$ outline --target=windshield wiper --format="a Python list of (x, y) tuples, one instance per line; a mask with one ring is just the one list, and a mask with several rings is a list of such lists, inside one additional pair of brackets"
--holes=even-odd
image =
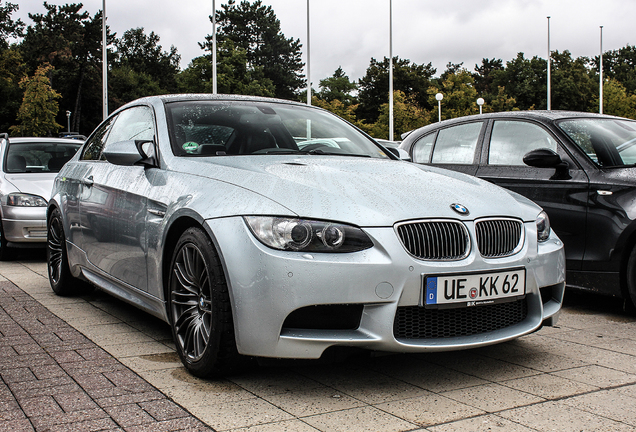
[(322, 149), (311, 149), (313, 150), (308, 150), (306, 151), (300, 150), (300, 153), (306, 154), (317, 155), (327, 155), (342, 156), (365, 157), (372, 157), (369, 155), (365, 154), (345, 153), (334, 151), (326, 151)]

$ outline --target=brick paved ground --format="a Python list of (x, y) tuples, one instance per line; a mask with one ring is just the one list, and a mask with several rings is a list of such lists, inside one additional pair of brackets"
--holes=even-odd
[(10, 282), (0, 282), (0, 431), (132, 431), (207, 431), (212, 430), (80, 333)]

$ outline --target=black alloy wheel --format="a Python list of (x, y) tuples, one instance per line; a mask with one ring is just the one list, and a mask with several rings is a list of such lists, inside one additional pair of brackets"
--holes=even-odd
[(92, 290), (92, 286), (80, 279), (73, 277), (70, 270), (66, 247), (66, 242), (61, 214), (58, 208), (54, 208), (51, 213), (47, 223), (47, 266), (50, 285), (55, 294), (62, 296), (68, 296)]
[(195, 376), (203, 377), (228, 373), (236, 369), (240, 359), (236, 347), (228, 289), (224, 273), (216, 250), (207, 235), (199, 228), (194, 227), (185, 231), (180, 238), (175, 249), (171, 263), (169, 280), (170, 298), (170, 318), (173, 335), (179, 356), (187, 369)]

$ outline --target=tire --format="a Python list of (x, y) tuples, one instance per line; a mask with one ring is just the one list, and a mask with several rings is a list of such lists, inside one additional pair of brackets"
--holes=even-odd
[(11, 248), (7, 246), (8, 242), (4, 235), (4, 231), (2, 228), (2, 222), (0, 219), (0, 261), (9, 261), (14, 260), (17, 256), (17, 251), (15, 248)]
[(628, 259), (626, 270), (626, 284), (627, 290), (625, 298), (626, 302), (625, 309), (634, 313), (636, 313), (636, 247), (634, 247)]
[(242, 366), (244, 358), (237, 353), (229, 294), (225, 276), (217, 253), (211, 241), (202, 229), (194, 227), (186, 230), (181, 236), (174, 250), (170, 266), (170, 275), (168, 279), (170, 323), (177, 351), (185, 367), (191, 374), (203, 378), (216, 375), (224, 375), (235, 371)]
[(72, 276), (68, 260), (65, 235), (60, 210), (56, 208), (52, 211), (47, 223), (47, 266), (50, 285), (55, 294), (62, 296), (68, 296), (91, 291), (92, 287), (87, 283)]

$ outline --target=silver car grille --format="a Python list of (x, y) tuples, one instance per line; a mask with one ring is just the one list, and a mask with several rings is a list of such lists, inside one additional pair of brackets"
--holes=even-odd
[(479, 251), (482, 256), (487, 257), (502, 257), (509, 256), (517, 252), (523, 244), (523, 225), (521, 221), (514, 219), (486, 219), (477, 221), (475, 225), (475, 232)]
[[(460, 260), (466, 257), (470, 252), (470, 237), (466, 227), (461, 221), (443, 220), (426, 220), (402, 223), (395, 226), (401, 242), (409, 254), (419, 259), (426, 260), (441, 260), (445, 261)], [(475, 233), (478, 249), (481, 255), (488, 258), (493, 258), (509, 256), (519, 251), (523, 244), (523, 223), (517, 219), (498, 218), (478, 220), (475, 225)]]
[(464, 224), (460, 222), (456, 221), (429, 220), (404, 223), (396, 226), (398, 235), (403, 245), (410, 254), (419, 259), (428, 260), (458, 260), (467, 256), (470, 251), (470, 242), (468, 232)]

